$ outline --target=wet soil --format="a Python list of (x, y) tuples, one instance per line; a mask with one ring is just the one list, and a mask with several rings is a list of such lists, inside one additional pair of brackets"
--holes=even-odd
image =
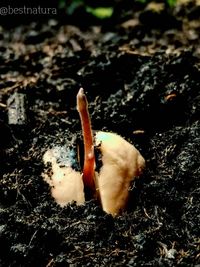
[[(0, 26), (0, 173), (1, 177), (0, 202), (0, 214), (1, 266), (169, 266), (199, 266), (199, 225), (200, 167), (199, 162), (200, 140), (200, 124), (199, 120), (200, 102), (200, 48), (199, 43), (200, 27), (199, 2), (186, 2), (173, 8), (165, 7), (158, 11), (155, 7), (121, 1), (116, 4), (115, 14), (110, 20), (81, 23), (81, 17), (77, 20), (78, 15), (87, 16), (81, 12), (68, 19), (72, 25), (53, 19), (43, 22), (34, 22), (13, 27)], [(94, 129), (116, 132), (124, 137), (137, 147), (148, 163), (142, 176), (132, 184), (130, 191), (131, 195), (128, 210), (115, 218), (103, 212), (97, 203), (92, 200), (80, 207), (73, 203), (63, 208), (59, 207), (51, 197), (49, 188), (40, 175), (44, 168), (42, 157), (47, 148), (55, 144), (69, 143), (80, 130), (80, 123), (75, 104), (76, 95), (81, 85), (85, 90), (90, 104), (89, 108)]]

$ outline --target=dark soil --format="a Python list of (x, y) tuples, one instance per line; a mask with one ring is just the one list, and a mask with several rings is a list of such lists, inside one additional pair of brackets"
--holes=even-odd
[[(81, 15), (86, 19), (84, 12), (76, 13), (68, 20), (76, 25), (65, 25), (63, 19), (59, 21), (54, 19), (9, 27), (4, 23), (0, 30), (0, 169), (1, 181), (0, 200), (1, 266), (120, 266), (199, 266), (200, 185), (199, 181), (200, 167), (199, 162), (200, 140), (200, 45), (200, 14), (198, 1), (180, 4), (173, 8), (166, 7), (158, 12), (140, 4), (135, 4), (125, 0), (117, 2), (114, 16), (110, 19), (102, 22), (97, 20), (81, 23)], [(89, 201), (83, 206), (69, 205), (64, 208), (59, 207), (51, 197), (49, 188), (41, 176), (43, 169), (42, 157), (46, 149), (56, 143), (68, 143), (80, 130), (80, 123), (75, 105), (76, 95), (80, 86), (84, 87), (90, 106), (93, 128), (116, 132), (134, 144), (141, 152), (147, 163), (145, 173), (131, 187), (131, 198), (128, 210), (116, 218), (104, 213), (95, 201)]]

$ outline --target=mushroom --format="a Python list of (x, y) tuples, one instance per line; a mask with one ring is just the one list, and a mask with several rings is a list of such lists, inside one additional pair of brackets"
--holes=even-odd
[[(97, 131), (93, 135), (89, 113), (87, 99), (82, 87), (77, 94), (77, 109), (79, 113), (81, 121), (83, 139), (84, 153), (84, 157), (83, 170), (81, 170), (78, 161), (75, 157), (75, 150), (66, 146), (62, 147), (56, 146), (46, 151), (43, 158), (46, 170), (43, 174), (44, 179), (48, 182), (51, 187), (52, 195), (59, 204), (63, 206), (75, 200), (77, 204), (83, 204), (86, 200), (94, 198), (98, 200), (104, 211), (115, 216), (125, 209), (128, 201), (130, 183), (141, 174), (145, 164), (145, 160), (137, 149), (123, 138), (117, 134), (109, 132)], [(51, 169), (47, 168), (49, 163)]]

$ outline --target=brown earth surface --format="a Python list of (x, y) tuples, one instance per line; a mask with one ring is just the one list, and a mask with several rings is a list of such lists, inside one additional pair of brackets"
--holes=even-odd
[[(46, 21), (31, 22), (27, 24), (9, 25), (4, 20), (0, 29), (0, 181), (0, 230), (1, 252), (0, 263), (1, 267), (16, 266), (147, 266), (200, 266), (199, 256), (200, 240), (199, 234), (200, 168), (199, 162), (200, 140), (200, 42), (200, 3), (186, 1), (178, 4), (173, 8), (158, 4), (144, 5), (127, 1), (116, 1), (114, 16), (107, 20), (99, 21), (79, 10), (70, 18), (60, 20), (52, 18)], [(128, 211), (115, 218), (103, 212), (97, 203), (92, 200), (81, 206), (74, 204), (61, 208), (54, 201), (50, 194), (50, 189), (40, 176), (44, 169), (42, 157), (47, 148), (55, 144), (69, 143), (80, 130), (80, 123), (76, 107), (76, 95), (80, 87), (84, 88), (88, 98), (93, 128), (117, 133), (124, 137), (137, 147), (146, 160), (147, 166), (142, 176), (132, 184)]]

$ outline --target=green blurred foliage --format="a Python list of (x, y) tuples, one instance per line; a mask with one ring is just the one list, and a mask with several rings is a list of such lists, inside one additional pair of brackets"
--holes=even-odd
[[(164, 3), (166, 3), (171, 7), (175, 6), (177, 1), (178, 0), (163, 0)], [(152, 2), (156, 2), (156, 0), (153, 1), (149, 0), (135, 0), (141, 3), (148, 4), (146, 3)]]
[(87, 12), (100, 19), (105, 19), (111, 17), (113, 13), (114, 9), (113, 7), (100, 7), (94, 8), (87, 6), (86, 7), (86, 12)]
[(91, 14), (97, 18), (100, 19), (105, 19), (111, 17), (113, 13), (114, 9), (112, 6), (110, 7), (96, 6), (98, 7), (92, 7), (87, 4), (86, 1), (82, 0), (59, 0), (59, 8), (64, 9), (65, 9), (67, 14), (70, 15), (71, 15), (79, 8), (83, 8), (85, 11), (86, 12)]
[(84, 0), (59, 0), (59, 8), (61, 9), (65, 9), (67, 14), (70, 15), (72, 15), (75, 11), (78, 8), (85, 5), (84, 2)]
[(167, 0), (167, 1), (170, 7), (171, 6), (172, 8), (172, 6), (176, 6), (175, 5), (177, 1), (178, 0)]
[[(114, 9), (114, 3), (113, 6), (95, 6), (95, 7), (88, 5), (87, 0), (59, 0), (59, 8), (64, 9), (68, 15), (73, 15), (73, 14), (77, 9), (82, 8), (86, 11), (85, 12), (92, 14), (95, 17), (99, 19), (105, 19), (109, 18), (113, 15)], [(178, 0), (163, 0), (163, 2), (167, 3), (170, 7), (174, 7), (177, 1)], [(145, 4), (146, 4), (152, 1), (149, 0), (135, 0), (136, 1)], [(106, 0), (105, 0), (105, 4), (106, 4)], [(94, 0), (94, 2), (95, 4), (95, 0)]]

